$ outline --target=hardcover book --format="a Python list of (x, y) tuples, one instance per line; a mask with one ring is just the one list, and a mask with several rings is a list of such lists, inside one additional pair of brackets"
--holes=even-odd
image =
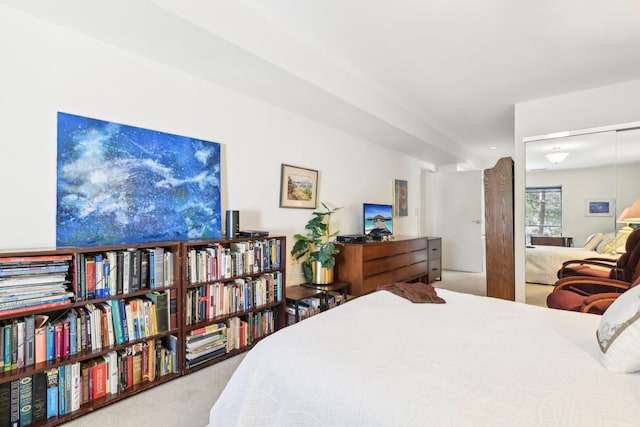
[[(33, 402), (32, 417), (32, 422), (35, 423), (45, 420), (47, 417), (47, 373), (43, 371), (44, 372), (38, 372), (33, 375), (33, 389), (32, 398)], [(1, 422), (0, 425), (4, 425)]]
[(19, 418), (21, 426), (26, 426), (32, 423), (32, 414), (33, 404), (32, 400), (33, 396), (32, 381), (32, 376), (26, 376), (19, 379), (19, 401), (20, 413)]
[(58, 407), (59, 403), (58, 394), (58, 368), (52, 368), (46, 371), (47, 375), (47, 418), (58, 417)]
[(169, 331), (169, 295), (165, 292), (155, 292), (144, 295), (152, 301), (155, 307), (156, 317), (156, 321), (158, 333), (161, 333)]
[(10, 425), (11, 397), (11, 382), (6, 382), (1, 384), (0, 385), (0, 426), (6, 426)]
[(19, 380), (13, 380), (10, 384), (10, 426), (14, 427), (18, 427), (20, 422), (20, 415), (19, 392)]

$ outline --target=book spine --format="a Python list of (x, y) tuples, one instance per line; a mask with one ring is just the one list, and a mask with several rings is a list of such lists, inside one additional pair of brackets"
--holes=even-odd
[(6, 426), (10, 425), (11, 405), (11, 382), (6, 382), (1, 384), (0, 385), (0, 426)]
[(58, 415), (66, 415), (66, 399), (65, 388), (66, 374), (65, 372), (67, 367), (63, 365), (58, 368)]
[(32, 422), (35, 423), (45, 420), (47, 417), (47, 374), (44, 372), (38, 372), (33, 375), (33, 389), (32, 400), (33, 404), (32, 415)]
[(21, 426), (26, 426), (32, 423), (32, 400), (33, 396), (32, 381), (32, 376), (24, 376), (19, 381), (19, 401), (20, 413), (19, 418)]
[(52, 368), (47, 371), (47, 418), (58, 417), (58, 407), (59, 403), (58, 394), (58, 368)]
[(71, 365), (71, 403), (70, 408), (71, 412), (75, 411), (80, 409), (81, 403), (81, 366), (80, 362), (76, 362)]
[(18, 427), (20, 422), (20, 408), (19, 397), (20, 385), (18, 380), (14, 380), (9, 384), (11, 384), (10, 388), (11, 392), (10, 399), (10, 425), (12, 426)]
[(24, 317), (25, 323), (25, 366), (29, 367), (35, 364), (35, 315), (30, 315)]

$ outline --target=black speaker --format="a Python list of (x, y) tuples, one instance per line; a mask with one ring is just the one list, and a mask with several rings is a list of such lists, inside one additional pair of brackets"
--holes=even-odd
[(238, 237), (239, 229), (239, 210), (226, 210), (226, 238), (230, 239)]

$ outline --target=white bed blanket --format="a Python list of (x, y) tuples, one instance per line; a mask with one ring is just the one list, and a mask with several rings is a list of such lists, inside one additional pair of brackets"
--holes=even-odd
[(538, 245), (526, 248), (526, 270), (525, 274), (526, 282), (531, 283), (549, 284), (552, 285), (558, 280), (557, 275), (557, 271), (561, 268), (563, 263), (570, 260), (584, 259), (593, 257), (604, 258), (615, 260), (617, 256), (606, 254), (601, 254), (596, 251), (591, 251), (580, 248)]
[(209, 426), (560, 426), (638, 426), (640, 421), (640, 374), (618, 374), (607, 371), (600, 364), (595, 334), (600, 316), (555, 310), (490, 298), (437, 290), (447, 304), (415, 304), (385, 291), (375, 292), (286, 328), (263, 340), (247, 354), (211, 411)]

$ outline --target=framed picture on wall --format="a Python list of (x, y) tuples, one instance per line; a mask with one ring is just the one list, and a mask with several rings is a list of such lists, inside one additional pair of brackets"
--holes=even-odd
[(585, 199), (585, 216), (612, 216), (614, 207), (613, 204), (613, 200), (609, 199)]
[(314, 209), (317, 207), (318, 176), (318, 171), (314, 170), (290, 165), (282, 164), (281, 171), (280, 207), (285, 208), (291, 208)]
[(408, 182), (405, 180), (394, 179), (394, 216), (401, 217), (408, 216)]

